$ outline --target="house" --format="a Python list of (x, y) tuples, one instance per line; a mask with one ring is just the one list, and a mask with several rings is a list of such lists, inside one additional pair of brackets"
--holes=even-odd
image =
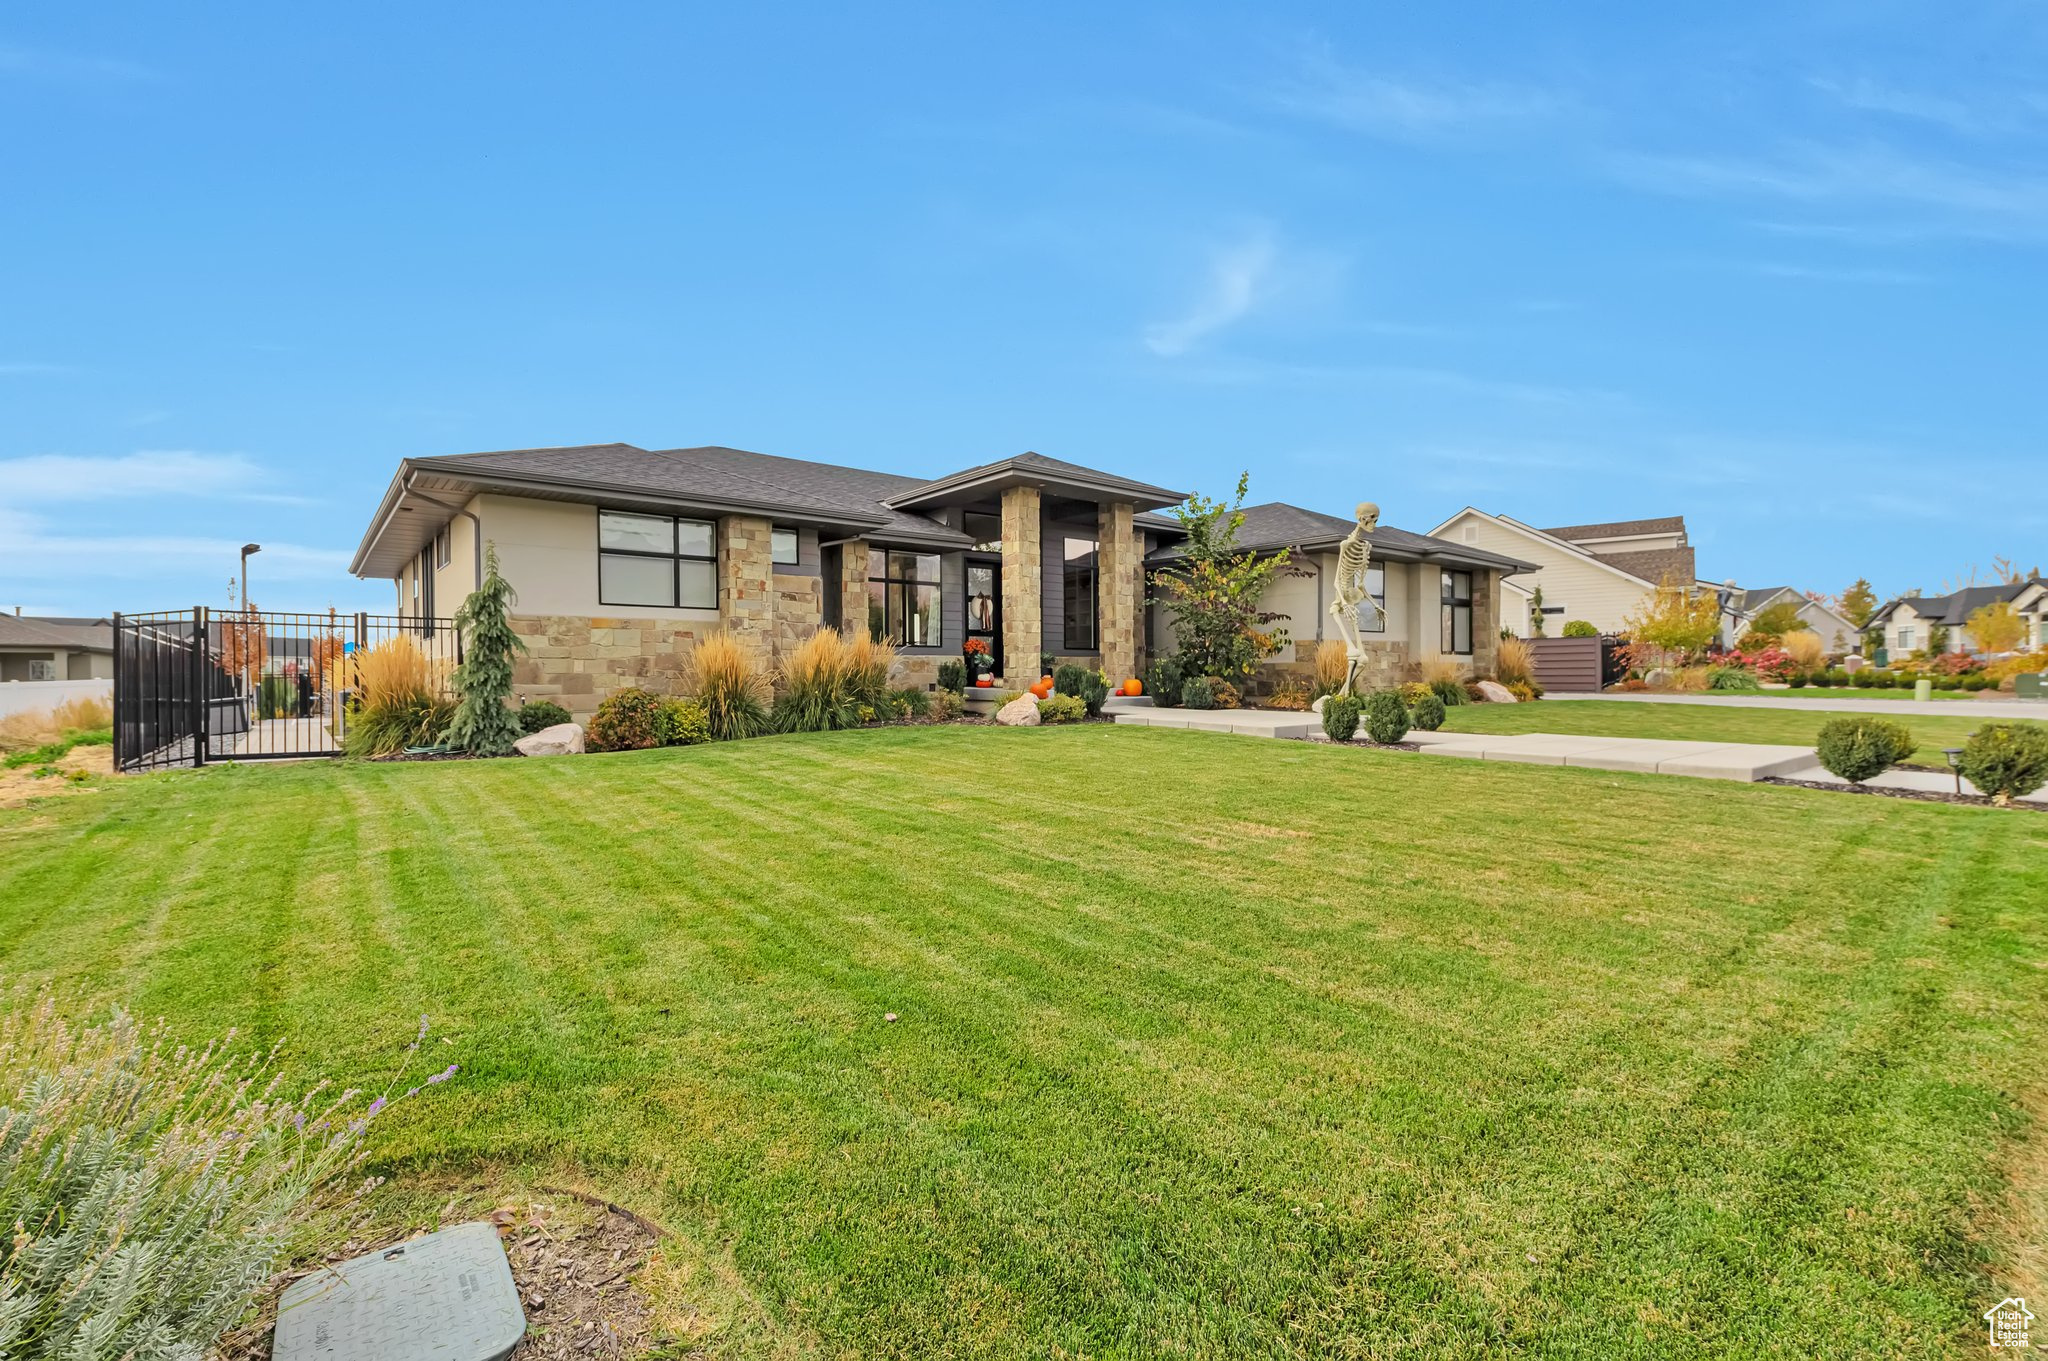
[(1527, 560), (1541, 569), (1540, 581), (1523, 572), (1503, 580), (1502, 622), (1515, 633), (1531, 637), (1535, 593), (1540, 585), (1544, 635), (1557, 636), (1564, 623), (1577, 619), (1592, 623), (1601, 633), (1623, 633), (1625, 622), (1665, 580), (1691, 585), (1697, 581), (1695, 557), (1681, 516), (1539, 529), (1506, 515), (1491, 514), (1468, 506), (1431, 530), (1429, 535), (1471, 549)]
[(1940, 596), (1924, 596), (1915, 591), (1886, 602), (1872, 617), (1871, 628), (1881, 629), (1888, 656), (1903, 657), (1930, 646), (1937, 629), (1945, 630), (1943, 650), (1953, 652), (1979, 651), (1966, 626), (1971, 615), (1988, 604), (2010, 600), (2028, 629), (2020, 650), (2030, 650), (2048, 644), (2048, 581), (2036, 576), (2026, 580), (1968, 588)]
[[(1155, 513), (1185, 500), (1185, 493), (1028, 452), (931, 479), (719, 447), (650, 450), (619, 443), (405, 459), (380, 501), (350, 567), (357, 577), (392, 579), (403, 617), (447, 617), (481, 578), (483, 543), (491, 542), (518, 597), (513, 625), (530, 648), (515, 677), (521, 695), (551, 697), (584, 716), (610, 691), (638, 684), (670, 690), (698, 638), (728, 627), (769, 667), (818, 627), (862, 628), (897, 645), (906, 682), (927, 686), (970, 637), (987, 642), (1011, 685), (1040, 674), (1041, 653), (1103, 669), (1115, 680), (1140, 674), (1147, 651), (1145, 561), (1182, 537), (1177, 521)], [(1535, 565), (1383, 528), (1390, 600), (1404, 602), (1399, 627), (1404, 660), (1450, 650), (1477, 658), (1497, 634), (1498, 573)], [(1341, 521), (1326, 516), (1294, 521), (1277, 537), (1325, 544)], [(1451, 621), (1451, 633), (1419, 627), (1423, 618)]]
[[(1491, 676), (1498, 646), (1502, 574), (1537, 572), (1535, 563), (1381, 525), (1370, 535), (1372, 554), (1367, 586), (1380, 609), (1358, 608), (1361, 637), (1366, 654), (1361, 683), (1379, 689), (1409, 679), (1422, 662), (1448, 657), (1475, 675)], [(1325, 639), (1341, 637), (1328, 613), (1339, 548), (1356, 521), (1277, 502), (1245, 507), (1235, 541), (1238, 547), (1260, 553), (1290, 552), (1289, 569), (1274, 580), (1261, 603), (1291, 640), (1253, 679), (1254, 690), (1268, 690), (1289, 676), (1312, 678), (1316, 650)], [(1170, 648), (1171, 624), (1166, 608), (1154, 601), (1147, 632), (1160, 652)], [(1170, 568), (1178, 553), (1176, 533), (1147, 559), (1148, 569)]]
[(1861, 651), (1862, 630), (1832, 608), (1788, 586), (1744, 590), (1734, 607), (1745, 626), (1766, 608), (1785, 602), (1797, 603), (1797, 617), (1822, 639), (1831, 652)]
[(18, 613), (0, 615), (0, 682), (108, 679), (113, 676), (113, 639), (111, 622), (105, 619), (25, 616)]

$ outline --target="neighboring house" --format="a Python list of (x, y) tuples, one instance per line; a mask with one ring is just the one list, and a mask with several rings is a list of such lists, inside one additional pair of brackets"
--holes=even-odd
[[(1367, 585), (1381, 610), (1358, 607), (1364, 651), (1363, 683), (1379, 689), (1408, 679), (1422, 662), (1446, 657), (1479, 676), (1492, 675), (1499, 635), (1502, 573), (1537, 571), (1535, 563), (1381, 525), (1369, 537), (1373, 549)], [(1279, 502), (1245, 507), (1236, 546), (1261, 553), (1290, 550), (1289, 567), (1273, 581), (1261, 603), (1265, 611), (1281, 616), (1271, 627), (1286, 629), (1291, 643), (1264, 665), (1253, 687), (1263, 692), (1290, 674), (1310, 678), (1319, 643), (1342, 637), (1329, 613), (1339, 546), (1356, 522)], [(1172, 634), (1169, 612), (1154, 601), (1148, 631), (1158, 651), (1170, 650)], [(1147, 559), (1148, 568), (1170, 567), (1179, 550), (1171, 540)]]
[(1665, 579), (1689, 585), (1697, 581), (1695, 559), (1682, 516), (1540, 529), (1510, 517), (1466, 507), (1433, 529), (1430, 536), (1460, 545), (1526, 561), (1541, 569), (1540, 579), (1523, 572), (1505, 579), (1502, 621), (1518, 635), (1531, 636), (1532, 595), (1540, 584), (1545, 635), (1557, 637), (1566, 621), (1586, 620), (1603, 633), (1622, 633), (1624, 622)]
[(0, 682), (105, 679), (113, 676), (113, 640), (111, 623), (106, 619), (23, 616), (17, 613), (0, 615)]
[[(407, 459), (399, 466), (350, 566), (357, 577), (393, 579), (402, 616), (447, 617), (479, 581), (483, 542), (494, 543), (505, 576), (518, 595), (513, 624), (530, 648), (515, 674), (521, 695), (552, 697), (584, 716), (610, 691), (637, 684), (668, 690), (700, 637), (726, 626), (771, 666), (818, 627), (864, 627), (897, 645), (906, 682), (928, 686), (969, 637), (987, 641), (1013, 686), (1039, 675), (1041, 653), (1104, 669), (1114, 681), (1139, 674), (1145, 659), (1144, 560), (1182, 537), (1177, 521), (1152, 513), (1183, 501), (1184, 493), (1027, 452), (932, 480), (718, 447), (652, 451), (620, 443)], [(1470, 593), (1447, 606), (1460, 631), (1453, 641), (1476, 651), (1495, 636), (1496, 558), (1439, 544), (1463, 572), (1451, 586)], [(1418, 561), (1425, 541), (1382, 528), (1389, 563), (1404, 553)], [(1437, 643), (1423, 639), (1413, 652), (1432, 656)]]
[(1944, 650), (1954, 652), (1979, 651), (1966, 626), (1970, 616), (1985, 605), (2000, 601), (2010, 601), (2028, 627), (2023, 651), (2048, 644), (2048, 583), (2035, 576), (2023, 581), (1971, 587), (1939, 597), (1910, 593), (1887, 602), (1872, 616), (1871, 627), (1883, 629), (1883, 644), (1890, 656), (1905, 656), (1929, 646), (1937, 626), (1946, 630)]
[(1821, 638), (1831, 652), (1860, 652), (1863, 631), (1833, 609), (1788, 586), (1745, 590), (1735, 606), (1744, 627), (1765, 609), (1785, 601), (1797, 602), (1797, 617)]

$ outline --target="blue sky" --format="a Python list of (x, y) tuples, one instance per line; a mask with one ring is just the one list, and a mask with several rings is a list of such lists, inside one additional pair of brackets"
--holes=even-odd
[(1254, 495), (1337, 511), (1370, 495), (1394, 525), (1424, 531), (1467, 503), (1541, 524), (1684, 513), (1706, 576), (1834, 590), (1865, 574), (1885, 593), (2048, 557), (2041, 475), (2048, 246), (2048, 14), (2041, 4), (1855, 4), (1803, 6), (1064, 6), (8, 6), (0, 27), (0, 605), (79, 613), (225, 602), (239, 544), (260, 540), (254, 596), (268, 608), (381, 608), (391, 588), (346, 577), (346, 561), (401, 456), (617, 439), (652, 447), (712, 443), (930, 475), (1026, 449), (1215, 493), (1249, 467)]

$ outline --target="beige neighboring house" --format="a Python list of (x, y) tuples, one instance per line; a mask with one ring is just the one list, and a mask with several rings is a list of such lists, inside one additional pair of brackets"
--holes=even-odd
[[(1184, 537), (1177, 520), (1155, 513), (1185, 500), (1185, 493), (1028, 452), (933, 479), (717, 447), (650, 450), (619, 443), (416, 458), (402, 461), (351, 562), (354, 575), (394, 581), (401, 616), (446, 619), (479, 581), (482, 543), (494, 543), (504, 575), (518, 595), (513, 625), (530, 648), (514, 674), (520, 696), (553, 698), (583, 718), (610, 692), (636, 685), (673, 693), (698, 639), (727, 627), (769, 668), (818, 628), (862, 629), (898, 647), (901, 682), (925, 687), (969, 639), (986, 643), (1011, 688), (1037, 678), (1044, 656), (1104, 670), (1115, 683), (1140, 674), (1147, 659), (1146, 562)], [(1374, 537), (1403, 661), (1447, 651), (1480, 659), (1496, 639), (1499, 572), (1535, 565), (1383, 528)], [(1276, 547), (1302, 545), (1323, 574), (1352, 522), (1289, 507), (1258, 507), (1257, 525)], [(1323, 625), (1317, 576), (1299, 581), (1298, 638)]]
[(1665, 579), (1691, 584), (1697, 581), (1694, 555), (1682, 516), (1539, 529), (1511, 517), (1466, 507), (1430, 531), (1431, 537), (1533, 563), (1541, 572), (1516, 574), (1503, 580), (1502, 623), (1522, 637), (1532, 636), (1531, 614), (1535, 592), (1540, 586), (1544, 635), (1557, 637), (1566, 622), (1584, 619), (1605, 635), (1623, 631), (1623, 623)]
[(2032, 650), (2048, 644), (2048, 582), (2038, 576), (2022, 581), (1974, 587), (1940, 596), (1924, 596), (1916, 592), (1887, 601), (1872, 618), (1872, 627), (1882, 629), (1884, 646), (1889, 657), (1904, 657), (1929, 646), (1936, 628), (1945, 630), (1944, 650), (1952, 652), (1980, 651), (1968, 630), (1969, 617), (1987, 604), (2009, 600), (2028, 630), (2020, 650)]
[(113, 674), (113, 637), (111, 623), (107, 619), (27, 616), (0, 613), (0, 682), (110, 679)]
[(1862, 632), (1852, 622), (1829, 607), (1788, 586), (1744, 590), (1736, 607), (1739, 612), (1740, 627), (1744, 627), (1765, 609), (1782, 602), (1797, 602), (1797, 617), (1819, 636), (1831, 652), (1861, 652)]

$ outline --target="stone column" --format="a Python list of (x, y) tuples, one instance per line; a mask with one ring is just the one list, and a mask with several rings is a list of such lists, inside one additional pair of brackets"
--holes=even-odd
[(868, 631), (868, 587), (870, 550), (865, 540), (857, 540), (841, 545), (841, 566), (838, 581), (827, 584), (827, 588), (839, 592), (841, 631), (849, 637), (860, 637)]
[(1417, 665), (1439, 658), (1442, 654), (1441, 642), (1442, 568), (1433, 561), (1411, 564), (1414, 611), (1410, 637), (1411, 659)]
[(1138, 587), (1140, 542), (1133, 525), (1134, 507), (1130, 502), (1108, 502), (1098, 508), (1098, 629), (1101, 666), (1113, 688), (1136, 674), (1138, 665), (1138, 636), (1135, 603)]
[(1002, 586), (1002, 621), (1005, 677), (1016, 689), (1038, 678), (1038, 659), (1043, 649), (1042, 607), (1043, 583), (1041, 564), (1041, 498), (1037, 487), (1019, 486), (1004, 491), (1001, 503)]
[(1499, 572), (1474, 568), (1472, 589), (1473, 673), (1475, 677), (1491, 677), (1496, 667), (1499, 643), (1500, 617), (1499, 602), (1503, 594), (1499, 586)]
[(718, 520), (718, 600), (722, 623), (745, 646), (755, 653), (757, 662), (765, 668), (773, 663), (772, 526), (767, 519), (732, 514)]

